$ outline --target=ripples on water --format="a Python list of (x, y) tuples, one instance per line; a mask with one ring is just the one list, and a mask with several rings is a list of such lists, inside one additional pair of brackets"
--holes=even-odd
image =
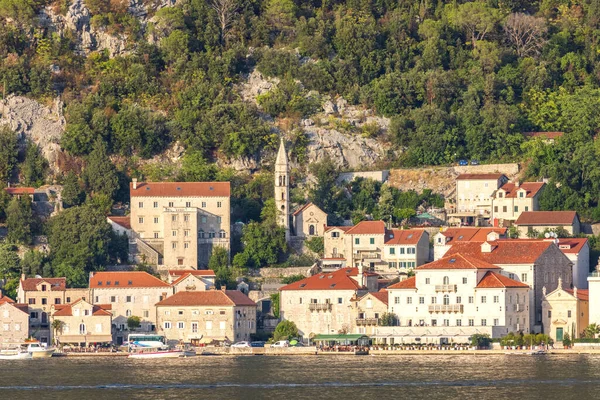
[(88, 399), (226, 399), (236, 398), (253, 399), (394, 399), (429, 400), (458, 398), (462, 400), (481, 399), (600, 399), (600, 356), (577, 355), (559, 356), (506, 356), (502, 355), (450, 356), (321, 356), (287, 357), (246, 356), (234, 357), (199, 357), (183, 359), (148, 360), (132, 360), (124, 358), (102, 358), (33, 360), (17, 362), (0, 361), (0, 399), (59, 399), (63, 400)]

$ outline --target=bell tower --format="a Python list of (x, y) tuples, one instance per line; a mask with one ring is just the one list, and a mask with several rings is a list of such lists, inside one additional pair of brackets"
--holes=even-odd
[(290, 236), (289, 207), (289, 164), (286, 152), (283, 138), (281, 138), (280, 145), (275, 164), (275, 191), (275, 202), (278, 214), (277, 219), (277, 224), (285, 229), (285, 235), (286, 241), (289, 241)]

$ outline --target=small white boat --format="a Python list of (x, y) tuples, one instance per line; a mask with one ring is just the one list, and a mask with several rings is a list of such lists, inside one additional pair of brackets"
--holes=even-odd
[(51, 347), (47, 347), (43, 346), (38, 342), (32, 342), (27, 344), (27, 352), (31, 353), (33, 358), (49, 358), (53, 355), (57, 348)]
[(185, 351), (181, 350), (159, 350), (157, 351), (139, 351), (133, 352), (129, 354), (128, 358), (141, 359), (168, 358), (176, 358), (185, 357)]
[(12, 349), (0, 350), (0, 360), (17, 360), (32, 359), (32, 353), (24, 350), (21, 348), (14, 348), (16, 349)]

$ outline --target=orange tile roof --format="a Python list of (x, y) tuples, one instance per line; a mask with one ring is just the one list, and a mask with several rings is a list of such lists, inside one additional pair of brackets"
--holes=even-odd
[(212, 270), (198, 270), (189, 269), (185, 270), (170, 270), (168, 271), (169, 275), (174, 276), (172, 277), (185, 275), (187, 274), (191, 274), (195, 276), (216, 276), (214, 271)]
[(21, 281), (21, 285), (24, 291), (37, 291), (37, 285), (41, 283), (45, 283), (51, 286), (50, 287), (51, 291), (66, 291), (66, 278), (28, 278)]
[(254, 302), (243, 293), (236, 290), (228, 290), (224, 291), (218, 290), (211, 290), (207, 291), (191, 291), (179, 292), (157, 303), (156, 306), (230, 306), (256, 306), (256, 303)]
[(191, 273), (187, 273), (183, 275), (180, 275), (176, 280), (171, 283), (171, 285), (176, 285), (181, 282), (185, 280), (187, 278), (191, 276), (195, 277), (199, 277), (203, 275), (196, 275)]
[(13, 306), (23, 312), (28, 314), (29, 312), (29, 306), (28, 304), (18, 303), (9, 303)]
[(345, 232), (346, 232), (354, 227), (352, 226), (325, 226), (324, 232), (335, 229), (339, 229)]
[(5, 190), (8, 194), (13, 195), (23, 195), (21, 194), (33, 195), (35, 191), (36, 190), (32, 187), (9, 187), (5, 188)]
[(388, 305), (388, 300), (389, 296), (387, 290), (383, 289), (378, 292), (374, 292), (368, 293), (371, 295), (375, 298), (381, 302), (386, 305)]
[(519, 225), (541, 225), (545, 226), (560, 225), (571, 225), (577, 217), (577, 213), (574, 211), (530, 211), (528, 212), (522, 212), (514, 224)]
[[(578, 254), (588, 242), (588, 238), (557, 238), (557, 244), (562, 253), (569, 254)], [(521, 238), (517, 239), (499, 239), (502, 240), (506, 240), (524, 242), (546, 242), (550, 243), (554, 241), (554, 239), (536, 239)]]
[(413, 276), (397, 283), (387, 287), (386, 289), (416, 289), (416, 277)]
[(498, 240), (490, 243), (494, 249), (489, 253), (485, 253), (481, 251), (482, 244), (475, 242), (457, 243), (450, 248), (446, 254), (447, 257), (459, 253), (462, 255), (474, 257), (495, 265), (510, 264), (533, 264), (553, 243), (545, 241)]
[(461, 253), (457, 253), (459, 254), (447, 255), (440, 259), (427, 264), (422, 265), (416, 268), (418, 270), (445, 269), (500, 269), (497, 266), (472, 256), (468, 256)]
[[(309, 208), (309, 207), (315, 205), (311, 202), (310, 202), (306, 204), (297, 209), (293, 214), (295, 216), (299, 214), (305, 210)], [(318, 208), (316, 205), (314, 206)]]
[(126, 229), (131, 229), (130, 216), (108, 216), (108, 218), (116, 224), (121, 226)]
[(130, 196), (133, 197), (230, 197), (230, 182), (137, 182), (137, 189), (133, 189), (133, 183), (130, 183)]
[(382, 221), (361, 221), (350, 229), (346, 231), (346, 234), (385, 234), (385, 223)]
[(464, 173), (466, 174), (461, 174), (456, 177), (456, 180), (496, 180), (506, 175), (499, 173), (484, 174), (482, 173), (478, 174), (474, 173), (470, 174), (468, 173)]
[(492, 271), (488, 271), (479, 282), (476, 288), (480, 289), (495, 288), (530, 288), (527, 284), (511, 279), (501, 274)]
[[(341, 269), (328, 273), (320, 273), (282, 287), (278, 290), (357, 290), (361, 288), (356, 280), (351, 277), (358, 275), (358, 268), (341, 268)], [(370, 274), (364, 273), (368, 276)]]
[[(577, 298), (580, 300), (585, 301), (589, 301), (589, 290), (585, 289), (577, 289)], [(572, 295), (574, 295), (574, 290), (572, 289), (563, 289), (567, 292)]]
[[(61, 307), (54, 306), (56, 311), (52, 316), (72, 316), (72, 306), (84, 300), (80, 299), (70, 304), (59, 306)], [(92, 316), (111, 316), (112, 314), (108, 311), (104, 309), (99, 305), (92, 305)]]
[(421, 230), (412, 229), (410, 230), (392, 229), (390, 230), (386, 230), (385, 241), (385, 245), (400, 245), (417, 244), (423, 235), (425, 231)]
[(4, 296), (0, 291), (0, 304), (7, 303), (15, 303), (14, 300), (6, 296)]
[(486, 227), (482, 228), (476, 227), (463, 227), (461, 228), (449, 228), (443, 232), (440, 232), (448, 239), (445, 243), (464, 242), (483, 242), (487, 241), (487, 237), (490, 232), (495, 232), (502, 236), (506, 235), (507, 228), (496, 228)]
[(89, 278), (89, 288), (121, 288), (144, 287), (169, 287), (170, 285), (151, 275), (146, 272), (138, 271), (126, 272), (97, 272)]
[(500, 189), (504, 190), (506, 193), (504, 197), (507, 198), (517, 198), (517, 192), (522, 189), (526, 191), (526, 198), (532, 198), (536, 196), (540, 190), (544, 187), (545, 183), (541, 182), (525, 182), (521, 184), (517, 188), (515, 183), (510, 182), (503, 185)]

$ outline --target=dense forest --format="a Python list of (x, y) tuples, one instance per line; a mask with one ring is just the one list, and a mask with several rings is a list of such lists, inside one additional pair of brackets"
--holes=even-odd
[[(595, 138), (600, 129), (600, 0), (482, 1), (295, 0), (181, 0), (162, 8), (158, 0), (143, 1), (149, 14), (142, 19), (130, 12), (128, 0), (82, 0), (89, 11), (91, 28), (125, 40), (127, 51), (112, 58), (107, 50), (86, 54), (80, 50), (76, 31), (54, 29), (41, 14), (67, 15), (74, 0), (0, 0), (0, 87), (3, 95), (26, 95), (46, 104), (58, 95), (64, 103), (67, 125), (60, 147), (85, 164), (81, 177), (67, 171), (57, 179), (65, 185), (67, 206), (109, 210), (113, 201), (127, 201), (127, 184), (131, 177), (155, 180), (229, 180), (233, 186), (233, 220), (268, 224), (273, 175), (267, 168), (251, 175), (217, 167), (217, 159), (260, 158), (273, 153), (283, 130), (296, 168), (293, 184), (311, 172), (317, 181), (310, 190), (292, 190), (297, 203), (312, 200), (332, 215), (332, 223), (344, 219), (360, 220), (366, 214), (401, 222), (420, 204), (440, 204), (441, 198), (430, 193), (403, 193), (364, 181), (341, 187), (331, 179), (336, 169), (328, 160), (308, 166), (305, 161), (306, 140), (300, 121), (321, 111), (323, 99), (341, 96), (350, 103), (391, 119), (388, 130), (370, 126), (357, 133), (391, 143), (394, 156), (387, 160), (390, 166), (444, 165), (471, 158), (486, 162), (522, 161), (528, 178), (550, 180), (540, 204), (547, 210), (576, 209), (586, 219), (600, 220), (600, 142)], [(0, 178), (35, 185), (42, 184), (47, 166), (35, 145), (29, 142), (17, 158), (17, 138), (6, 128), (0, 131)], [(241, 99), (239, 84), (253, 70), (280, 80), (274, 89), (257, 97), (258, 105)], [(178, 141), (185, 149), (181, 170), (142, 168), (138, 162), (161, 153)], [(559, 131), (565, 134), (552, 144), (539, 139), (525, 140), (524, 132)], [(260, 265), (274, 260), (244, 251), (237, 261)], [(100, 259), (84, 262), (88, 269), (109, 257), (106, 242)], [(53, 267), (59, 271), (65, 260), (53, 253)], [(247, 231), (259, 236), (269, 231), (249, 225)], [(0, 202), (0, 217), (9, 205), (7, 199)], [(30, 231), (52, 230), (31, 225)]]

